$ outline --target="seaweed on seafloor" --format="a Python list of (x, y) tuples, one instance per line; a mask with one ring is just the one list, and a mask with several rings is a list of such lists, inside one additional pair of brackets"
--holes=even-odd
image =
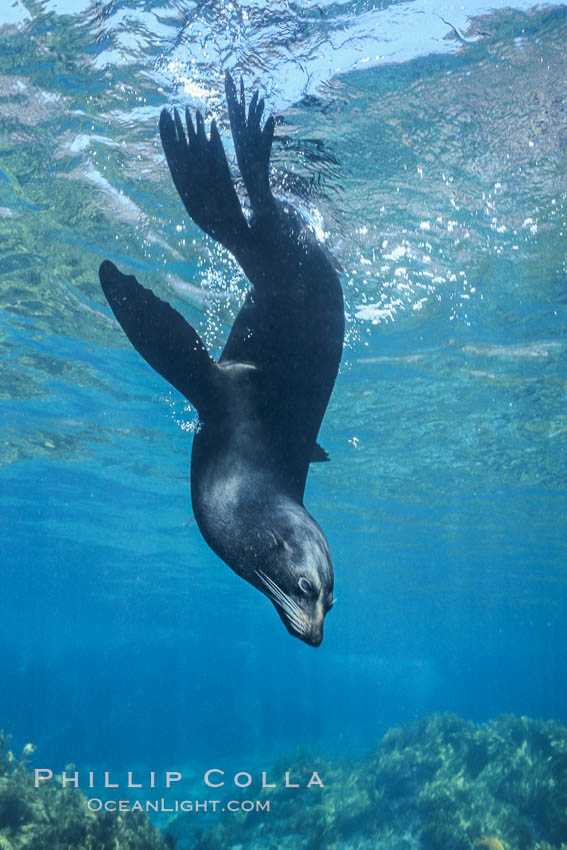
[[(567, 839), (567, 778), (565, 752), (567, 744), (567, 728), (553, 721), (545, 722), (511, 716), (506, 716), (482, 725), (476, 725), (453, 716), (437, 715), (413, 725), (409, 730), (401, 730), (394, 752), (408, 760), (408, 772), (421, 772), (423, 781), (412, 796), (421, 826), (420, 836), (425, 846), (447, 850), (469, 850), (481, 834), (495, 836), (507, 850), (534, 850), (537, 840), (547, 840), (554, 849)], [(388, 757), (383, 751), (379, 761), (383, 776), (389, 774)]]
[(20, 757), (16, 758), (9, 748), (9, 737), (0, 731), (0, 850), (68, 850), (73, 847), (82, 850), (170, 850), (174, 845), (170, 837), (163, 837), (152, 825), (148, 817), (140, 812), (112, 813), (93, 813), (88, 810), (85, 797), (78, 789), (64, 788), (52, 783), (43, 783), (35, 789), (32, 772), (26, 766), (27, 757), (35, 750), (31, 744), (26, 745)]
[(237, 846), (252, 850), (266, 850), (271, 847), (311, 850), (403, 850), (472, 850), (480, 847), (510, 850), (567, 850), (567, 727), (555, 721), (538, 721), (525, 717), (505, 716), (481, 725), (450, 715), (437, 714), (387, 732), (373, 756), (342, 763), (301, 755), (285, 767), (293, 774), (310, 765), (318, 771), (326, 786), (321, 789), (304, 789), (292, 795), (282, 787), (258, 795), (271, 800), (271, 812), (222, 818), (212, 829), (205, 830), (191, 847), (197, 850), (223, 850)]

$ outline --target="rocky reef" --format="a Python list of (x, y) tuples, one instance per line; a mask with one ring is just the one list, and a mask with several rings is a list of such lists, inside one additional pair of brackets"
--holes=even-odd
[(26, 759), (35, 749), (28, 743), (20, 757), (15, 757), (9, 748), (8, 737), (0, 731), (0, 850), (171, 850), (174, 844), (172, 839), (163, 837), (152, 825), (147, 815), (140, 812), (94, 814), (87, 809), (85, 796), (78, 790), (45, 783), (35, 789), (32, 772), (26, 768)]
[(180, 837), (180, 845), (197, 850), (282, 850), (286, 848), (313, 850), (471, 850), (476, 847), (496, 850), (567, 850), (567, 727), (557, 722), (507, 716), (481, 725), (449, 715), (434, 715), (405, 727), (391, 729), (382, 740), (375, 755), (360, 760), (340, 763), (300, 755), (285, 768), (300, 776), (301, 771), (317, 769), (325, 783), (325, 789), (275, 789), (257, 792), (258, 799), (271, 799), (270, 812), (230, 815), (185, 844), (180, 820), (171, 825)]

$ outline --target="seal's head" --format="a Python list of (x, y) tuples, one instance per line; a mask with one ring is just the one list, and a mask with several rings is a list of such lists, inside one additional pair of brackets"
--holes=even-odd
[(256, 567), (252, 583), (273, 602), (279, 615), (290, 634), (313, 646), (318, 646), (322, 643), (324, 617), (334, 603), (333, 594), (334, 573), (329, 546), (322, 530), (311, 516), (300, 505), (292, 505), (279, 515), (277, 525), (272, 524), (262, 535), (266, 543), (261, 561)]

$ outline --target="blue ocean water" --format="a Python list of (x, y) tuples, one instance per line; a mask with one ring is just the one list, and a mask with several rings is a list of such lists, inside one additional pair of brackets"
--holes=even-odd
[[(442, 710), (480, 721), (505, 713), (566, 720), (567, 581), (566, 332), (567, 11), (564, 5), (428, 2), (262, 3), (19, 1), (0, 12), (0, 389), (1, 606), (0, 723), (19, 745), (34, 741), (38, 763), (110, 769), (265, 765), (300, 746), (319, 754), (366, 752), (390, 726)], [(98, 264), (108, 256), (182, 311), (218, 354), (247, 285), (234, 261), (189, 223), (169, 178), (156, 127), (161, 107), (187, 103), (218, 119), (230, 152), (222, 84), (224, 69), (243, 74), (249, 88), (260, 86), (278, 120), (272, 175), (278, 192), (301, 208), (340, 260), (347, 312), (347, 341), (340, 374), (319, 439), (332, 459), (311, 469), (305, 504), (326, 531), (334, 557), (338, 602), (327, 618), (324, 643), (315, 651), (287, 635), (269, 602), (233, 574), (204, 544), (192, 516), (187, 482), (194, 413), (135, 353), (112, 318), (98, 285)]]

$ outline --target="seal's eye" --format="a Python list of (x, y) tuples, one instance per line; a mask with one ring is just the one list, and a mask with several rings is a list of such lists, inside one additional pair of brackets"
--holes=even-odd
[(310, 594), (313, 588), (311, 583), (308, 579), (304, 577), (300, 577), (298, 581), (298, 585), (301, 591), (305, 594)]

